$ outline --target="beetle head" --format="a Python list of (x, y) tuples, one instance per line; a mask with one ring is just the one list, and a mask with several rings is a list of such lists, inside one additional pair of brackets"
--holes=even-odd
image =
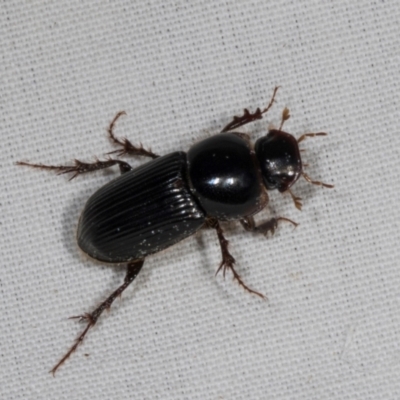
[(255, 151), (261, 170), (263, 180), (265, 187), (269, 190), (277, 189), (281, 192), (288, 190), (298, 179), (302, 173), (302, 165), (298, 143), (296, 139), (291, 134), (278, 130), (270, 130), (267, 135), (257, 140), (255, 144)]

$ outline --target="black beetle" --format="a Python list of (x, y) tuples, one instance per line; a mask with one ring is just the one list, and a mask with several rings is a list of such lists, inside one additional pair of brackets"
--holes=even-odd
[(75, 350), (101, 315), (138, 275), (147, 256), (160, 251), (192, 235), (201, 228), (208, 227), (216, 230), (222, 254), (222, 260), (217, 272), (231, 270), (234, 277), (244, 289), (261, 297), (265, 296), (246, 286), (234, 268), (234, 259), (228, 250), (228, 242), (218, 221), (239, 220), (246, 230), (266, 234), (275, 230), (279, 221), (284, 220), (298, 226), (295, 222), (283, 217), (273, 218), (256, 226), (253, 216), (266, 207), (268, 200), (267, 190), (277, 189), (281, 192), (288, 192), (292, 197), (296, 207), (301, 209), (301, 199), (292, 194), (290, 188), (302, 175), (308, 182), (330, 188), (334, 186), (311, 180), (303, 170), (298, 143), (307, 137), (322, 136), (326, 133), (305, 133), (297, 140), (290, 134), (282, 131), (283, 124), (290, 116), (287, 107), (283, 110), (280, 128), (270, 130), (267, 135), (257, 140), (253, 149), (248, 134), (232, 131), (262, 117), (272, 106), (278, 87), (274, 91), (270, 102), (266, 108), (250, 113), (246, 108), (242, 116), (234, 118), (221, 132), (192, 146), (188, 152), (175, 152), (161, 157), (142, 146), (136, 147), (127, 139), (118, 139), (113, 132), (115, 122), (124, 112), (118, 113), (108, 128), (109, 138), (121, 148), (113, 152), (120, 156), (129, 154), (149, 157), (153, 160), (135, 169), (118, 158), (86, 163), (76, 160), (74, 166), (54, 166), (21, 162), (17, 164), (38, 168), (54, 170), (60, 173), (73, 173), (71, 179), (78, 175), (118, 165), (122, 174), (98, 190), (89, 198), (81, 215), (77, 235), (78, 246), (90, 257), (106, 263), (127, 263), (127, 273), (123, 284), (92, 312), (75, 318), (87, 321), (87, 326), (71, 348), (52, 370), (53, 374)]

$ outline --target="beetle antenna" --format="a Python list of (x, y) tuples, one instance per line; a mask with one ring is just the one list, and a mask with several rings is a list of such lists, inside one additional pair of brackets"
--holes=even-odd
[(302, 175), (306, 181), (312, 184), (322, 186), (326, 188), (334, 188), (334, 185), (324, 183), (319, 181), (315, 181), (310, 178), (304, 171), (302, 171)]
[(290, 117), (290, 112), (288, 108), (286, 107), (285, 107), (282, 112), (281, 125), (280, 123), (279, 131), (281, 131), (285, 121), (287, 121)]
[(323, 132), (320, 132), (316, 133), (308, 133), (301, 135), (297, 141), (299, 143), (308, 137), (325, 136), (327, 136), (327, 133)]

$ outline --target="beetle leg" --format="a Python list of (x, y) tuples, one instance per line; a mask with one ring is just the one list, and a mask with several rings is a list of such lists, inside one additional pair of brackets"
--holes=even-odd
[(75, 159), (74, 161), (75, 165), (65, 166), (58, 166), (38, 164), (33, 164), (25, 162), (17, 162), (17, 165), (29, 166), (34, 168), (43, 169), (53, 170), (60, 174), (74, 173), (70, 179), (71, 180), (81, 174), (91, 172), (111, 167), (118, 164), (122, 174), (133, 169), (129, 164), (123, 161), (114, 159), (110, 159), (103, 161), (98, 160), (92, 163), (85, 163)]
[(272, 236), (278, 226), (278, 221), (285, 221), (291, 223), (296, 228), (299, 224), (287, 218), (283, 217), (271, 218), (271, 219), (261, 223), (260, 225), (256, 226), (253, 216), (250, 216), (240, 219), (240, 222), (246, 231), (258, 232), (266, 235), (270, 232)]
[(222, 270), (223, 275), (225, 278), (225, 274), (228, 269), (232, 271), (234, 279), (247, 291), (260, 297), (265, 299), (264, 295), (256, 291), (251, 289), (244, 283), (239, 275), (234, 268), (235, 260), (228, 250), (228, 242), (223, 235), (223, 231), (217, 219), (212, 218), (207, 221), (207, 226), (215, 229), (217, 233), (221, 250), (222, 256), (222, 260), (216, 273), (217, 274)]
[(301, 211), (302, 205), (302, 198), (295, 196), (290, 189), (287, 189), (286, 192), (288, 192), (292, 198), (293, 201), (296, 208)]
[(102, 313), (105, 309), (109, 309), (115, 299), (122, 294), (122, 293), (132, 282), (136, 278), (140, 271), (144, 263), (144, 259), (141, 259), (128, 263), (126, 276), (122, 285), (116, 290), (97, 308), (92, 312), (92, 313), (70, 318), (76, 318), (87, 321), (87, 326), (66, 354), (62, 358), (53, 368), (50, 372), (54, 375), (59, 367), (66, 361), (77, 348), (83, 340), (89, 329), (95, 325), (98, 319)]
[(116, 153), (118, 157), (127, 154), (137, 156), (144, 156), (149, 157), (154, 159), (160, 156), (156, 154), (150, 150), (146, 150), (141, 143), (138, 147), (133, 145), (127, 138), (121, 138), (116, 137), (113, 131), (115, 124), (119, 117), (127, 114), (123, 111), (118, 113), (117, 113), (113, 120), (109, 126), (108, 131), (109, 137), (112, 142), (121, 147), (119, 150), (112, 151), (107, 154), (111, 154)]
[(246, 125), (246, 124), (256, 120), (262, 119), (263, 114), (267, 113), (267, 112), (272, 106), (275, 101), (275, 96), (279, 87), (278, 85), (274, 90), (271, 100), (267, 107), (262, 110), (258, 107), (254, 113), (249, 112), (248, 109), (244, 109), (243, 115), (239, 117), (238, 116), (234, 116), (232, 121), (222, 129), (221, 133), (229, 131), (240, 127)]

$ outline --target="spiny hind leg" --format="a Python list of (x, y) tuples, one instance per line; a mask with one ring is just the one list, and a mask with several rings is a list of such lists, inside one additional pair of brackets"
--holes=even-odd
[(144, 259), (141, 259), (128, 263), (127, 268), (127, 272), (123, 284), (116, 290), (102, 303), (91, 313), (86, 314), (71, 318), (77, 318), (81, 321), (87, 321), (87, 326), (69, 350), (53, 368), (50, 372), (54, 375), (58, 369), (71, 355), (78, 347), (81, 344), (90, 328), (93, 327), (104, 310), (109, 309), (116, 298), (120, 296), (123, 292), (133, 281), (139, 273), (144, 263)]
[(17, 165), (28, 166), (33, 168), (51, 170), (56, 172), (59, 174), (65, 174), (72, 173), (70, 180), (81, 174), (92, 172), (99, 170), (108, 168), (113, 166), (118, 165), (122, 174), (133, 169), (128, 163), (120, 160), (110, 158), (110, 159), (103, 161), (97, 160), (92, 163), (87, 163), (74, 159), (74, 165), (51, 165), (37, 164), (25, 162), (17, 162)]

